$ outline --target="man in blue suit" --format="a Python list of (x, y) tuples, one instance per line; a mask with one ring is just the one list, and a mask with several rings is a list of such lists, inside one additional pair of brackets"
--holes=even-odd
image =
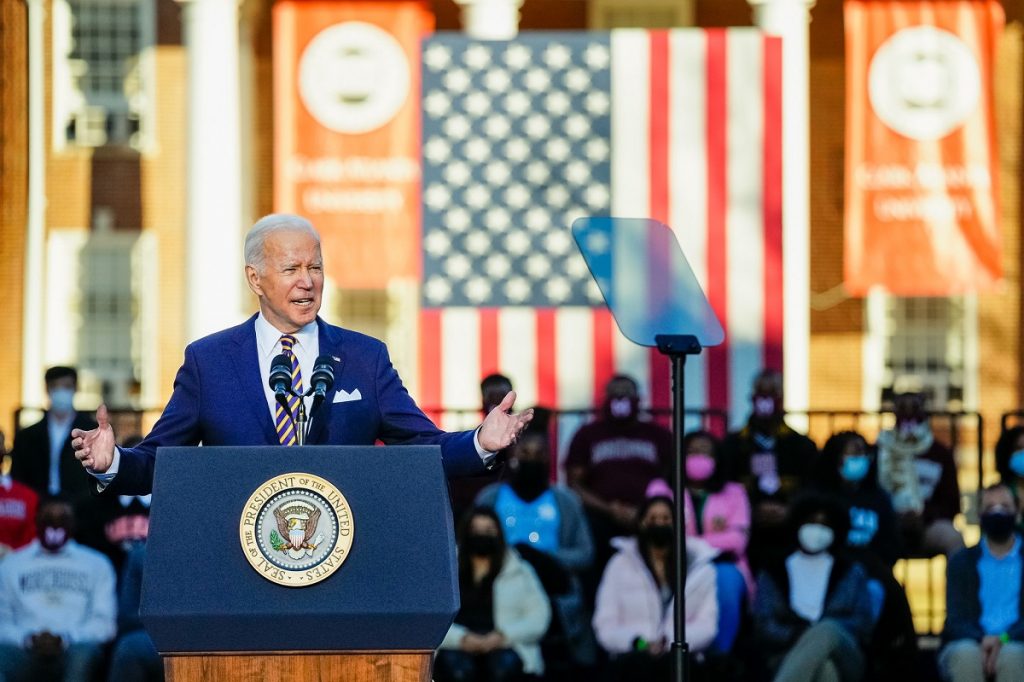
[(512, 444), (532, 417), (532, 410), (511, 414), (516, 394), (510, 391), (476, 430), (449, 434), (438, 429), (415, 404), (392, 365), (385, 345), (376, 339), (326, 323), (318, 317), (324, 280), (319, 236), (307, 219), (292, 215), (276, 214), (264, 217), (254, 225), (245, 238), (245, 271), (249, 287), (259, 298), (260, 312), (242, 324), (189, 343), (169, 402), (150, 434), (135, 448), (118, 448), (104, 405), (97, 412), (98, 427), (88, 431), (75, 428), (71, 435), (76, 457), (107, 494), (148, 494), (151, 490), (157, 447), (192, 445), (277, 445), (294, 443), (297, 424), (282, 412), (268, 383), (272, 359), (283, 351), (297, 359), (299, 377), (311, 377), (315, 358), (328, 355), (334, 367), (334, 387), (309, 422), (307, 444), (370, 445), (379, 440), (389, 444), (440, 444), (446, 474), (456, 476), (482, 471), (498, 451)]

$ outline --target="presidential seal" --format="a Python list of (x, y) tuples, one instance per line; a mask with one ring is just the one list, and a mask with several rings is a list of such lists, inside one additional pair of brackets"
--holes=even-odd
[(268, 580), (288, 587), (304, 587), (318, 583), (333, 574), (348, 557), (353, 540), (354, 526), (350, 507), (342, 493), (329, 481), (314, 475), (303, 473), (289, 473), (269, 479), (251, 495), (244, 507), (239, 528), (240, 540), (245, 557), (255, 570)]

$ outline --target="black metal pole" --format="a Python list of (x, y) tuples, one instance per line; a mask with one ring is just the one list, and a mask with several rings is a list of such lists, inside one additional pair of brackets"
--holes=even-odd
[(689, 679), (689, 653), (685, 629), (685, 588), (687, 568), (685, 509), (684, 498), (686, 487), (686, 480), (682, 440), (685, 427), (684, 373), (686, 356), (700, 353), (701, 345), (693, 335), (659, 335), (655, 337), (660, 352), (668, 356), (671, 362), (673, 403), (672, 410), (672, 426), (674, 441), (673, 477), (675, 525), (674, 552), (676, 557), (673, 578), (674, 595), (674, 638), (671, 645), (672, 667), (672, 681), (685, 682)]

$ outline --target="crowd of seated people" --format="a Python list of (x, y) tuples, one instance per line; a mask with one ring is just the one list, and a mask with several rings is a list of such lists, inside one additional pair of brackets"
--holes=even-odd
[[(567, 486), (558, 483), (556, 455), (544, 411), (505, 453), (498, 471), (465, 487), (474, 496), (459, 500), (458, 562), (461, 608), (435, 657), (434, 680), (444, 681), (596, 680), (668, 680), (673, 639), (676, 566), (685, 561), (684, 618), (693, 680), (821, 681), (901, 680), (1024, 680), (1024, 581), (1021, 546), (1024, 481), (1024, 427), (1007, 427), (996, 445), (996, 467), (1002, 482), (983, 490), (978, 511), (982, 540), (968, 549), (953, 522), (961, 510), (953, 452), (932, 434), (923, 395), (896, 396), (896, 425), (872, 443), (854, 430), (835, 433), (819, 448), (784, 420), (781, 375), (766, 370), (753, 383), (750, 419), (723, 439), (703, 430), (682, 437), (686, 486), (682, 493), (683, 519), (674, 517), (677, 493), (669, 483), (675, 442), (671, 432), (640, 417), (638, 382), (621, 375), (610, 380), (597, 418), (572, 437), (565, 460)], [(84, 495), (65, 447), (70, 425), (86, 419), (68, 407), (76, 385), (73, 370), (57, 368), (46, 376), (52, 407), (38, 424), (18, 434), (0, 469), (0, 680), (160, 680), (163, 676), (161, 661), (137, 616), (150, 500)], [(906, 594), (892, 571), (899, 558), (947, 555), (946, 624), (931, 670), (920, 653)], [(675, 557), (673, 538), (678, 526), (686, 533), (686, 557)], [(511, 384), (498, 374), (489, 383)]]

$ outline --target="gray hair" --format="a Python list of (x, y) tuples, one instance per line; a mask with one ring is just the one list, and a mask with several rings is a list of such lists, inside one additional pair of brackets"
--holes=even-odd
[(320, 244), (320, 235), (306, 218), (297, 215), (280, 213), (267, 215), (258, 220), (247, 233), (244, 242), (244, 257), (246, 265), (254, 268), (262, 274), (265, 263), (264, 245), (267, 237), (276, 232), (283, 231), (300, 231), (310, 233)]

